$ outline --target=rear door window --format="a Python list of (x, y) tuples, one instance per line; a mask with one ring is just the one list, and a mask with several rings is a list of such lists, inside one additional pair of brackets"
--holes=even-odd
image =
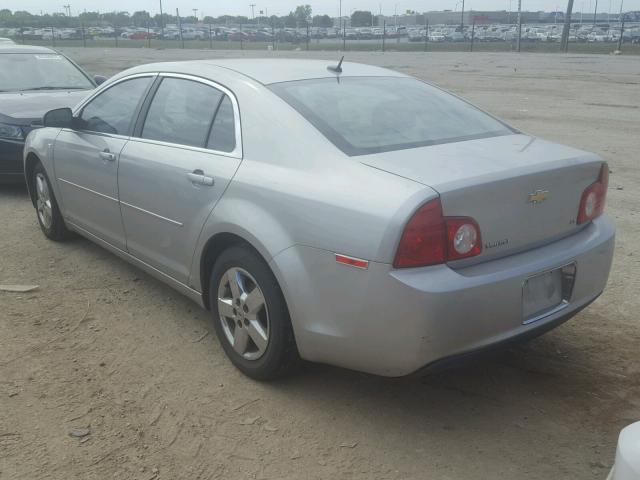
[(235, 120), (233, 106), (229, 97), (225, 95), (221, 101), (216, 114), (207, 143), (207, 148), (222, 152), (232, 152), (235, 148), (236, 144), (235, 131)]
[(143, 138), (171, 143), (204, 148), (208, 144), (213, 124), (214, 115), (224, 96), (222, 92), (212, 87), (196, 81), (168, 77), (163, 79), (154, 96), (147, 113), (141, 136)]

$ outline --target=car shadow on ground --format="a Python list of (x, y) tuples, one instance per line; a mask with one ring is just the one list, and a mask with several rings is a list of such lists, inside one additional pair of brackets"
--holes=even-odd
[(17, 200), (21, 198), (28, 198), (28, 191), (26, 185), (23, 183), (12, 183), (4, 184), (0, 183), (0, 196), (5, 200)]

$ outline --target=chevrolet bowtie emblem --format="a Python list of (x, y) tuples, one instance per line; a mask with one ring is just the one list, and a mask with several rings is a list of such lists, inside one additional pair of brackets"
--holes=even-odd
[(549, 194), (549, 192), (545, 190), (537, 190), (533, 193), (528, 194), (528, 202), (534, 204), (534, 205), (542, 202), (546, 200)]

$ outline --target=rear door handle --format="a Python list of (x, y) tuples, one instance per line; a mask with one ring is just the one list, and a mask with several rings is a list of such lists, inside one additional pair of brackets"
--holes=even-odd
[(107, 150), (103, 151), (102, 150), (99, 154), (101, 159), (107, 161), (114, 161), (116, 160), (116, 156), (115, 154), (110, 152)]
[(211, 176), (206, 176), (202, 170), (198, 169), (192, 172), (187, 174), (188, 179), (194, 184), (199, 185), (210, 186), (214, 186), (214, 180)]

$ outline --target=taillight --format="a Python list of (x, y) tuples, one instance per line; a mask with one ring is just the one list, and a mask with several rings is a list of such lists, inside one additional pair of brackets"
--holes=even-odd
[(482, 250), (480, 234), (480, 230), (476, 222), (472, 218), (466, 217), (446, 217), (445, 222), (447, 227), (448, 239), (448, 251), (447, 260), (453, 260), (470, 257), (480, 254)]
[(430, 265), (444, 263), (446, 256), (446, 230), (440, 200), (435, 199), (421, 206), (409, 221), (405, 228), (399, 244), (394, 262), (394, 267), (400, 268)]
[(404, 229), (396, 254), (393, 265), (397, 268), (417, 267), (440, 264), (450, 260), (456, 260), (477, 255), (482, 252), (480, 230), (477, 224), (471, 217), (443, 217), (441, 201), (437, 198), (422, 205), (411, 218)]
[(603, 213), (606, 200), (606, 196), (608, 187), (609, 171), (608, 164), (603, 163), (600, 170), (598, 180), (586, 188), (582, 195), (577, 220), (577, 224), (581, 224), (593, 220)]

